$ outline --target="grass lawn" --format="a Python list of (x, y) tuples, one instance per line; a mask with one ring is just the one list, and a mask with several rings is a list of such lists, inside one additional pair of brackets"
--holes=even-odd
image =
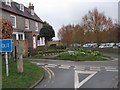
[(2, 67), (2, 88), (28, 88), (35, 83), (41, 78), (42, 78), (44, 73), (42, 68), (39, 67), (29, 62), (28, 60), (24, 61), (24, 72), (22, 74), (18, 73), (17, 72), (17, 67), (16, 62), (12, 61), (14, 60), (9, 60), (9, 75), (10, 76), (6, 77), (5, 68), (5, 63), (3, 60), (2, 64), (3, 62)]
[(69, 60), (80, 61), (96, 61), (103, 60), (103, 61), (111, 57), (107, 56), (105, 56), (101, 53), (97, 51), (86, 50), (80, 49), (82, 50), (79, 50), (75, 51), (77, 50), (72, 51), (72, 53), (67, 52), (59, 55), (55, 58), (60, 59)]

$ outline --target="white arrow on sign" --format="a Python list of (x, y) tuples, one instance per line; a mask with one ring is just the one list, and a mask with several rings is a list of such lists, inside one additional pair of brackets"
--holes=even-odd
[[(96, 71), (75, 71), (75, 76), (74, 81), (75, 79), (74, 83), (74, 87), (75, 89), (79, 88), (86, 82), (91, 78), (98, 72)], [(90, 74), (90, 75), (80, 82), (79, 83), (79, 79), (78, 74)]]

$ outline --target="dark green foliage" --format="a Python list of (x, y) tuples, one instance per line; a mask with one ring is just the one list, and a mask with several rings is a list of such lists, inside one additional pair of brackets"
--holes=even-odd
[(53, 37), (55, 37), (55, 33), (53, 27), (47, 23), (45, 22), (44, 21), (43, 28), (40, 30), (39, 37), (45, 37), (45, 40), (49, 41), (52, 40)]

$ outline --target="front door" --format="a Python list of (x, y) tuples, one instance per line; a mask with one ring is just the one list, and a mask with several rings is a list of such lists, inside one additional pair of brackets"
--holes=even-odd
[(35, 50), (36, 46), (36, 38), (37, 37), (33, 36), (33, 47)]

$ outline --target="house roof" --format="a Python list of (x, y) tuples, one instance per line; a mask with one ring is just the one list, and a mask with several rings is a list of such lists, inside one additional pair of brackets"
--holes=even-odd
[[(2, 2), (2, 5), (0, 5), (0, 8), (3, 8), (1, 9), (9, 12), (10, 12), (14, 14), (16, 14), (23, 17), (37, 21), (43, 23), (43, 22), (36, 14), (35, 12), (33, 16), (32, 14), (31, 16), (30, 9), (24, 6), (24, 12), (20, 11), (17, 6), (17, 5), (21, 5), (19, 3), (15, 2), (11, 2), (11, 6), (6, 5), (5, 2)], [(1, 6), (2, 6), (3, 7), (1, 7)]]

